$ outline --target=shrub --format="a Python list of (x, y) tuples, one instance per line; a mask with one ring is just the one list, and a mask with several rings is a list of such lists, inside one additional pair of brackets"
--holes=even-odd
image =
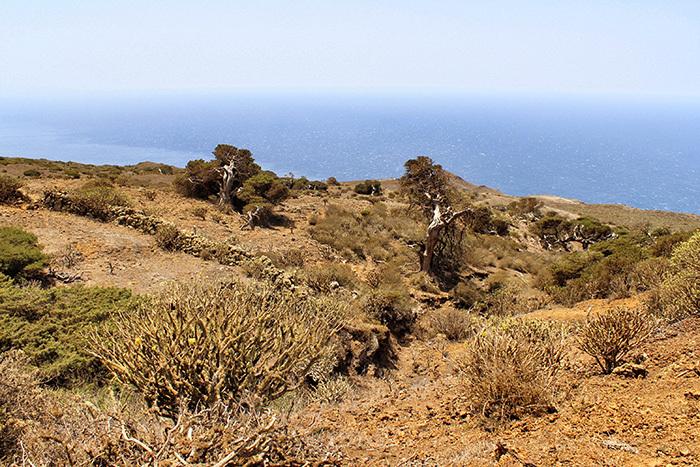
[(249, 404), (265, 403), (278, 397), (301, 383), (314, 363), (322, 358), (337, 327), (341, 305), (336, 302), (307, 298), (284, 290), (240, 284), (177, 285), (157, 296), (139, 303), (130, 310), (120, 313), (116, 325), (108, 332), (96, 335), (93, 340), (96, 354), (121, 382), (134, 386), (143, 394), (147, 403), (162, 413), (173, 415), (182, 404), (192, 408), (214, 406), (218, 403), (231, 404), (244, 400)]
[(173, 224), (163, 224), (157, 227), (155, 235), (156, 242), (159, 247), (167, 251), (178, 251), (182, 249), (182, 237), (180, 232)]
[(27, 177), (32, 177), (32, 178), (41, 176), (41, 172), (35, 169), (28, 169), (23, 172), (23, 175)]
[(358, 279), (351, 267), (347, 264), (337, 263), (324, 263), (305, 268), (304, 275), (304, 280), (308, 287), (316, 292), (323, 293), (331, 292), (336, 286), (333, 282), (337, 283), (337, 287), (342, 287), (351, 288), (356, 286)]
[(469, 309), (476, 305), (479, 301), (483, 300), (483, 293), (470, 282), (460, 282), (451, 292), (455, 304), (458, 308)]
[(664, 257), (668, 244), (676, 241), (665, 236), (653, 237), (640, 233), (623, 233), (619, 237), (597, 243), (586, 252), (577, 252), (566, 254), (552, 264), (546, 274), (539, 277), (540, 286), (559, 302), (569, 305), (582, 300), (598, 298), (620, 298), (652, 289), (664, 278), (668, 269), (668, 260)]
[(501, 420), (516, 419), (526, 414), (537, 414), (554, 410), (558, 388), (558, 374), (564, 363), (566, 333), (562, 327), (548, 322), (509, 319), (494, 323), (475, 336), (469, 343), (468, 351), (460, 366), (473, 400), (474, 407), (484, 416)]
[(108, 182), (102, 181), (90, 181), (71, 194), (71, 200), (78, 211), (79, 215), (86, 215), (102, 221), (109, 221), (114, 217), (113, 208), (131, 206), (129, 200)]
[(659, 292), (663, 315), (673, 321), (700, 314), (700, 232), (693, 235), (689, 240), (674, 248), (671, 261), (672, 272), (661, 286)]
[(655, 319), (644, 311), (625, 308), (617, 308), (597, 315), (589, 316), (579, 331), (578, 342), (579, 347), (586, 353), (592, 356), (605, 374), (611, 373), (616, 367), (620, 365), (631, 352), (638, 349), (641, 344), (655, 331), (657, 323)]
[(76, 286), (44, 289), (36, 287), (17, 287), (6, 277), (0, 276), (0, 352), (15, 349), (22, 349), (31, 363), (38, 367), (42, 380), (53, 385), (68, 386), (77, 383), (95, 383), (104, 375), (104, 370), (86, 350), (86, 341), (83, 336), (84, 330), (91, 326), (101, 326), (108, 320), (114, 309), (124, 306), (130, 300), (130, 293), (124, 289)]
[(43, 253), (36, 236), (19, 228), (11, 227), (0, 227), (0, 273), (10, 277), (14, 277), (29, 278), (36, 277), (47, 264), (48, 258)]
[(518, 217), (531, 218), (538, 218), (541, 214), (542, 202), (536, 198), (530, 197), (524, 197), (512, 202), (508, 204), (507, 209), (513, 215)]
[(449, 341), (461, 341), (473, 336), (476, 332), (479, 325), (479, 320), (467, 312), (451, 308), (442, 308), (431, 313), (428, 320), (429, 327), (436, 333), (443, 334)]
[(370, 291), (364, 298), (362, 304), (363, 311), (369, 316), (375, 319), (386, 326), (394, 334), (399, 337), (403, 337), (410, 332), (416, 320), (416, 313), (413, 311), (410, 300), (405, 291), (401, 290), (384, 290), (383, 289)]
[(549, 213), (531, 226), (532, 232), (539, 237), (544, 247), (551, 249), (557, 247), (561, 247), (568, 251), (570, 242), (578, 242), (585, 248), (593, 244), (613, 237), (613, 232), (610, 227), (594, 219), (588, 218), (581, 218), (574, 220), (568, 220), (556, 214)]
[(380, 195), (382, 191), (381, 182), (374, 180), (366, 180), (355, 185), (354, 189), (355, 193), (366, 195)]
[(305, 261), (305, 255), (304, 250), (297, 248), (288, 248), (290, 249), (267, 251), (261, 253), (270, 259), (275, 267), (282, 268), (303, 268)]
[(142, 401), (128, 394), (101, 398), (97, 404), (81, 395), (68, 392), (49, 391), (39, 385), (38, 378), (21, 354), (13, 352), (0, 355), (0, 371), (4, 377), (0, 381), (0, 464), (5, 465), (184, 465), (328, 465), (332, 463), (324, 446), (312, 447), (300, 436), (283, 423), (276, 420), (273, 413), (219, 406), (196, 411), (182, 410), (172, 419), (161, 417), (146, 408)]
[(278, 204), (288, 197), (289, 193), (288, 189), (278, 177), (273, 172), (265, 171), (257, 174), (249, 178), (243, 183), (242, 187), (236, 196), (241, 200), (244, 205)]
[(204, 221), (206, 218), (208, 211), (205, 207), (199, 206), (192, 209), (192, 215)]
[(341, 184), (337, 181), (336, 177), (331, 176), (326, 180), (326, 184), (329, 186), (338, 186)]
[(0, 204), (5, 204), (14, 202), (23, 198), (21, 191), (22, 183), (19, 179), (5, 175), (0, 175)]

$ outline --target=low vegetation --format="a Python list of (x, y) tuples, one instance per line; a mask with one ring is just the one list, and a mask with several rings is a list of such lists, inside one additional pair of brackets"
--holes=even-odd
[(673, 251), (671, 259), (671, 271), (659, 288), (661, 314), (666, 318), (672, 321), (676, 321), (686, 317), (700, 315), (700, 232), (697, 232), (687, 241), (678, 245)]
[(550, 265), (539, 278), (540, 287), (551, 294), (558, 302), (569, 305), (584, 300), (598, 298), (620, 298), (652, 289), (662, 281), (670, 265), (668, 255), (674, 246), (688, 237), (684, 234), (672, 234), (664, 231), (649, 235), (642, 232), (624, 232), (616, 238), (596, 243), (587, 250), (569, 253), (564, 255)]
[(20, 190), (23, 184), (20, 179), (6, 175), (0, 174), (0, 204), (7, 204), (15, 202), (22, 199), (22, 194)]
[(106, 376), (105, 370), (89, 352), (84, 332), (91, 327), (104, 325), (118, 308), (126, 305), (132, 295), (125, 289), (75, 286), (45, 289), (37, 286), (18, 287), (9, 277), (0, 275), (0, 352), (16, 349), (22, 350), (31, 364), (37, 367), (42, 381), (55, 386), (68, 386), (77, 384), (98, 382)]
[(469, 341), (466, 356), (459, 362), (467, 387), (466, 391), (472, 398), (474, 410), (486, 417), (501, 420), (517, 419), (527, 414), (534, 414), (554, 411), (559, 389), (558, 377), (564, 363), (565, 353), (566, 331), (560, 326), (552, 323), (536, 321), (509, 320), (495, 321), (478, 333)]
[(348, 259), (362, 259), (371, 258), (384, 261), (398, 257), (409, 261), (415, 256), (406, 244), (416, 241), (416, 237), (420, 238), (420, 224), (408, 215), (406, 211), (395, 208), (390, 208), (382, 203), (377, 203), (358, 213), (330, 203), (325, 210), (324, 215), (317, 220), (316, 224), (309, 227), (309, 232), (314, 239), (332, 247), (344, 257)]
[(93, 338), (95, 354), (122, 382), (137, 389), (149, 404), (165, 414), (174, 414), (184, 405), (194, 410), (219, 404), (229, 405), (244, 402), (257, 406), (279, 397), (302, 383), (313, 365), (329, 350), (331, 339), (342, 317), (342, 306), (335, 301), (306, 298), (284, 290), (233, 283), (205, 285), (175, 286), (155, 298), (138, 302), (136, 306), (119, 313), (115, 326)]
[(37, 278), (48, 264), (48, 257), (43, 253), (41, 248), (35, 235), (18, 228), (12, 227), (0, 227), (0, 274), (18, 279), (30, 279)]
[[(0, 465), (323, 465), (337, 461), (321, 440), (334, 439), (335, 422), (297, 434), (288, 423), (310, 422), (308, 408), (321, 415), (353, 412), (352, 429), (366, 429), (359, 420), (385, 420), (392, 430), (400, 423), (390, 417), (436, 416), (424, 395), (467, 404), (489, 430), (508, 421), (555, 412), (563, 394), (578, 396), (593, 388), (628, 388), (620, 376), (656, 374), (658, 349), (651, 336), (666, 323), (692, 318), (672, 329), (694, 332), (694, 317), (700, 315), (700, 233), (671, 228), (632, 227), (596, 221), (585, 208), (578, 213), (547, 197), (515, 199), (461, 182), (425, 156), (409, 160), (400, 183), (372, 181), (339, 185), (331, 176), (326, 183), (262, 170), (247, 150), (220, 144), (211, 160), (191, 161), (184, 171), (149, 163), (128, 168), (0, 159), (9, 176), (0, 176), (0, 200), (3, 217), (22, 225), (40, 225), (36, 232), (54, 255), (47, 257), (35, 235), (15, 227), (0, 227), (0, 436)], [(139, 254), (155, 256), (157, 267), (176, 265), (166, 274), (143, 275), (143, 289), (158, 292), (135, 297), (126, 289), (74, 285), (79, 280), (131, 283), (129, 264)], [(44, 208), (127, 226), (152, 237), (114, 254), (130, 231), (115, 225), (101, 225), (96, 237), (84, 230), (95, 223), (73, 220), (53, 229), (49, 222), (69, 219)], [(586, 320), (568, 327), (555, 323), (567, 309), (545, 309), (554, 302), (575, 306), (570, 318), (577, 319), (583, 306), (593, 309)], [(406, 416), (390, 404), (365, 403), (366, 397), (424, 406)], [(537, 429), (571, 415), (570, 407), (545, 421), (517, 424)], [(59, 188), (45, 193), (43, 204), (33, 201), (50, 179), (81, 178), (55, 183)], [(631, 297), (622, 308), (578, 301)], [(677, 365), (684, 375), (694, 375), (692, 355), (685, 352)], [(77, 230), (68, 242), (48, 237), (66, 226)], [(270, 228), (264, 231), (237, 231), (241, 221)], [(157, 282), (172, 274), (188, 280), (167, 285)], [(182, 197), (170, 208), (172, 180)], [(154, 242), (161, 250), (181, 252), (218, 265), (150, 248)], [(606, 378), (594, 377), (583, 369), (597, 365)], [(202, 266), (204, 278), (192, 280), (192, 272)], [(641, 352), (653, 355), (647, 372)], [(449, 422), (470, 418), (462, 409)], [(118, 231), (120, 238), (101, 239)]]
[(609, 374), (622, 363), (633, 351), (638, 351), (640, 346), (649, 338), (656, 329), (658, 324), (655, 318), (641, 310), (625, 308), (616, 308), (612, 310), (596, 315), (589, 316), (579, 331), (578, 344), (581, 349), (594, 358), (604, 374)]

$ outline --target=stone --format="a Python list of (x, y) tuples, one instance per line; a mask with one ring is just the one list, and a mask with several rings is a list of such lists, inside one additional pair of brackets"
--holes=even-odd
[(628, 362), (614, 369), (612, 372), (614, 375), (627, 378), (645, 378), (648, 374), (648, 370), (642, 365), (634, 363)]

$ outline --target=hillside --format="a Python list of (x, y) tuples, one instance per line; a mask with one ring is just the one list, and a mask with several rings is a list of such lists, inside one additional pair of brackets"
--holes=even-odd
[[(291, 465), (306, 454), (313, 460), (346, 465), (691, 465), (700, 464), (700, 322), (697, 317), (670, 318), (649, 311), (664, 295), (664, 278), (677, 274), (671, 255), (700, 227), (700, 215), (641, 210), (619, 205), (596, 205), (550, 196), (517, 198), (449, 176), (450, 187), (473, 214), (456, 251), (459, 269), (447, 270), (444, 278), (419, 272), (416, 245), (423, 240), (427, 223), (401, 191), (398, 180), (381, 180), (381, 194), (357, 194), (357, 182), (291, 185), (286, 198), (272, 204), (275, 216), (268, 227), (244, 228), (247, 214), (217, 207), (216, 201), (183, 196), (172, 187), (182, 169), (149, 163), (120, 167), (2, 158), (0, 173), (21, 180), (21, 198), (0, 206), (0, 227), (18, 227), (35, 235), (48, 258), (40, 287), (46, 290), (103, 287), (126, 289), (138, 295), (168, 291), (172, 284), (240, 283), (284, 288), (344, 310), (343, 323), (334, 328), (337, 357), (322, 377), (303, 375), (297, 386), (263, 406), (283, 422), (290, 437), (272, 438), (264, 453), (283, 451), (274, 462)], [(467, 362), (479, 337), (496, 333), (491, 350), (505, 340), (523, 338), (509, 331), (529, 323), (546, 328), (544, 340), (562, 335), (556, 382), (545, 388), (554, 395), (539, 409), (526, 404), (502, 418), (478, 406)], [(605, 316), (616, 309), (637, 310), (654, 320), (654, 331), (627, 354), (624, 362), (643, 367), (644, 377), (602, 373), (592, 357), (580, 349), (578, 329), (594, 316)], [(22, 348), (21, 330), (37, 323), (31, 316), (19, 325), (13, 297), (37, 286), (16, 279), (15, 285), (0, 294), (0, 352)], [(61, 401), (92, 399), (103, 411), (104, 387), (108, 378), (91, 381), (70, 366), (69, 384), (40, 383), (35, 390), (71, 394)], [(129, 201), (106, 208), (107, 218), (78, 212), (76, 199), (91, 191)], [(308, 443), (307, 450), (285, 451), (291, 437)], [(18, 420), (3, 421), (4, 405), (0, 399), (0, 435)], [(65, 345), (53, 325), (49, 347)], [(243, 457), (232, 457), (220, 464), (205, 459), (205, 465), (236, 465)], [(43, 417), (15, 414), (27, 427)], [(156, 455), (129, 444), (145, 458), (155, 463)], [(531, 361), (512, 361), (516, 375)], [(86, 455), (74, 444), (65, 450), (78, 457)], [(66, 423), (64, 413), (43, 424)], [(39, 447), (43, 438), (19, 434)], [(186, 440), (171, 451), (183, 456)], [(137, 457), (104, 457), (130, 463)], [(128, 441), (131, 436), (115, 431), (116, 439)], [(168, 461), (169, 448), (163, 447), (161, 461)], [(30, 362), (41, 373), (45, 361)], [(59, 456), (48, 449), (35, 456)], [(35, 299), (28, 295), (18, 308)]]

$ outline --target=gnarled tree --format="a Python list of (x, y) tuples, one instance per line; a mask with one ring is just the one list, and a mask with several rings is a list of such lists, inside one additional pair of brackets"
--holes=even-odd
[(242, 211), (244, 204), (236, 195), (246, 180), (261, 172), (261, 168), (254, 160), (250, 151), (246, 149), (240, 149), (230, 145), (220, 144), (213, 151), (214, 159), (209, 161), (205, 161), (201, 159), (189, 161), (186, 167), (185, 173), (176, 179), (175, 184), (178, 191), (185, 196), (207, 199), (216, 195), (221, 206), (231, 206), (238, 211)]
[(456, 209), (458, 198), (457, 194), (450, 186), (447, 174), (439, 164), (435, 164), (429, 157), (420, 156), (415, 159), (408, 160), (405, 164), (406, 173), (400, 179), (402, 192), (408, 197), (411, 208), (419, 210), (428, 223), (424, 240), (420, 247), (420, 270), (433, 275), (446, 272), (450, 269), (454, 269), (454, 259), (461, 255), (461, 240), (468, 225), (467, 221), (475, 211), (471, 208)]

